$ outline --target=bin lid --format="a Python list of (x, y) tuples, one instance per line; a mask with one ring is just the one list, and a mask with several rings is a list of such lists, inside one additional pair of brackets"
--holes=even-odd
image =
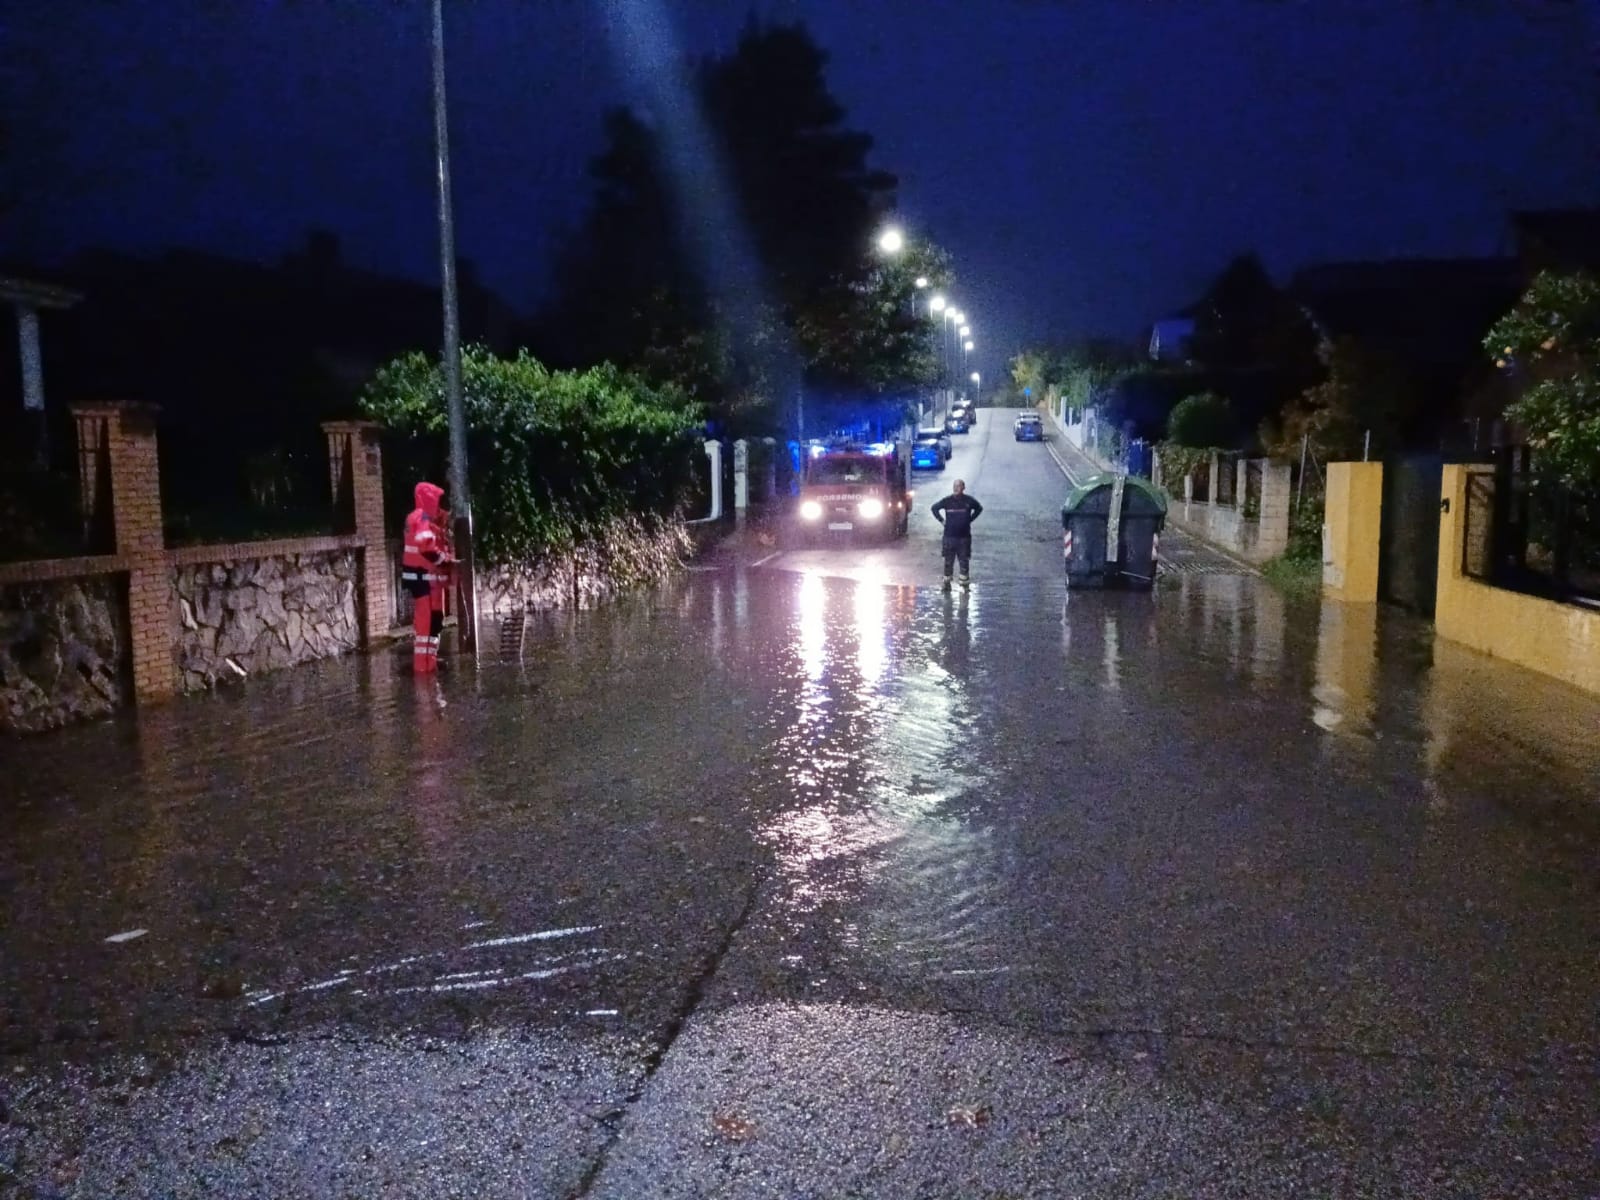
[[(1080, 511), (1108, 514), (1111, 493), (1117, 477), (1111, 473), (1101, 473), (1088, 478), (1070, 492), (1062, 508), (1063, 516)], [(1166, 497), (1146, 479), (1130, 475), (1124, 479), (1123, 515), (1164, 515), (1167, 511)]]

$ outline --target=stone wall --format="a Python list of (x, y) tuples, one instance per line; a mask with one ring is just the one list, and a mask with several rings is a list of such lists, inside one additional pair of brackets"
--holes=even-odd
[(128, 702), (130, 665), (124, 585), (116, 576), (102, 576), (0, 585), (0, 731), (16, 733), (50, 730), (75, 720), (105, 716)]
[(481, 571), (478, 578), (481, 613), (485, 616), (503, 616), (516, 611), (592, 606), (630, 590), (662, 581), (692, 553), (693, 545), (686, 527), (676, 522), (654, 529), (636, 518), (615, 522), (602, 540), (571, 553), (512, 568), (498, 567)]
[(175, 607), (174, 662), (183, 691), (201, 690), (217, 683), (355, 650), (362, 644), (357, 585), (359, 563), (356, 549), (268, 555), (225, 562), (180, 564), (174, 568)]
[[(1238, 505), (1206, 502), (1175, 502), (1169, 506), (1168, 524), (1202, 539), (1255, 565), (1259, 565), (1278, 557), (1286, 551), (1292, 505), (1291, 470), (1288, 464), (1261, 460), (1261, 483), (1259, 516), (1249, 519)], [(1239, 465), (1241, 476), (1245, 463), (1241, 461)]]

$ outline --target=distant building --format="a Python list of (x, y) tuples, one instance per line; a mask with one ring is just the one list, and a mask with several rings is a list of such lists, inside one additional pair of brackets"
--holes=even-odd
[(1515, 257), (1454, 259), (1407, 259), (1329, 263), (1303, 268), (1292, 277), (1287, 288), (1325, 340), (1352, 338), (1404, 371), (1411, 380), (1423, 409), (1415, 434), (1421, 442), (1438, 435), (1457, 437), (1462, 419), (1478, 414), (1469, 398), (1481, 394), (1492, 371), (1481, 342), (1494, 322), (1514, 305), (1524, 285), (1524, 267)]
[[(317, 407), (352, 405), (360, 389), (383, 363), (410, 350), (436, 354), (442, 341), (441, 293), (436, 285), (359, 268), (343, 260), (336, 235), (314, 230), (304, 246), (272, 264), (179, 248), (150, 258), (104, 249), (83, 252), (47, 277), (84, 295), (84, 302), (57, 318), (42, 348), (54, 390), (63, 400), (108, 396), (159, 403), (171, 415), (223, 409), (244, 410), (269, 422), (274, 411), (293, 407), (310, 416)], [(510, 350), (517, 317), (503, 300), (479, 281), (469, 261), (459, 268), (459, 302), (463, 343), (483, 342), (500, 351)]]
[(1195, 331), (1195, 319), (1190, 316), (1173, 316), (1156, 321), (1152, 329), (1149, 345), (1149, 357), (1158, 362), (1185, 362), (1190, 359)]
[(1513, 212), (1509, 219), (1511, 250), (1522, 266), (1526, 282), (1542, 270), (1577, 270), (1600, 271), (1600, 209), (1568, 209)]

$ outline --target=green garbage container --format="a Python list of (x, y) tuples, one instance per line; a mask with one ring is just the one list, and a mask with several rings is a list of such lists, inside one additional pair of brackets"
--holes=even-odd
[(1105, 473), (1093, 476), (1074, 489), (1062, 507), (1064, 563), (1068, 588), (1151, 588), (1157, 575), (1159, 534), (1164, 524), (1167, 508), (1164, 495), (1143, 478)]

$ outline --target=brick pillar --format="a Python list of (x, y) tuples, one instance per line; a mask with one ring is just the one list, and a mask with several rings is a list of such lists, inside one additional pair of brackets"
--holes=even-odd
[(1258, 547), (1263, 558), (1277, 557), (1287, 549), (1292, 508), (1292, 471), (1289, 464), (1263, 460), (1261, 464), (1261, 488)]
[(145, 405), (105, 403), (73, 406), (79, 431), (95, 431), (102, 441), (109, 468), (111, 519), (115, 553), (126, 561), (128, 573), (128, 612), (135, 701), (167, 698), (176, 692), (172, 572), (166, 560), (162, 524), (156, 409)]
[(369, 647), (375, 638), (384, 634), (394, 625), (393, 598), (397, 566), (391, 562), (384, 511), (384, 491), (379, 426), (368, 421), (325, 422), (322, 427), (329, 441), (330, 480), (336, 509), (343, 520), (338, 532), (357, 535), (365, 542), (360, 554), (358, 612), (363, 647)]

